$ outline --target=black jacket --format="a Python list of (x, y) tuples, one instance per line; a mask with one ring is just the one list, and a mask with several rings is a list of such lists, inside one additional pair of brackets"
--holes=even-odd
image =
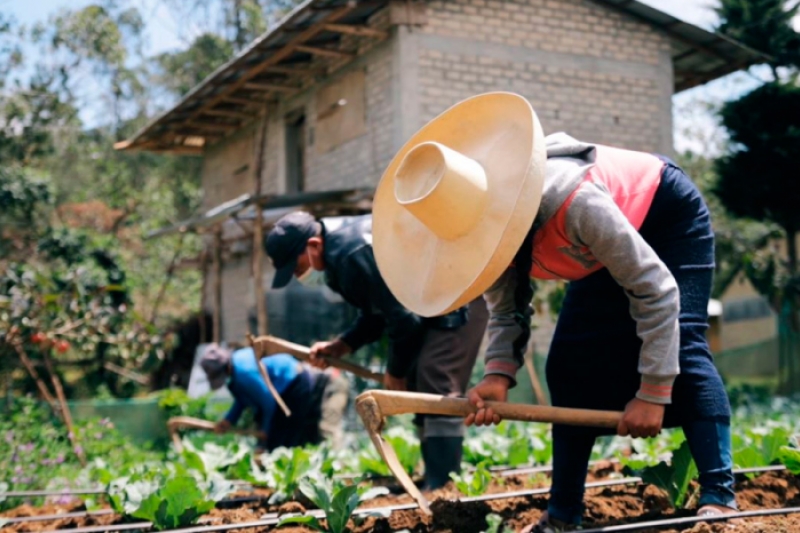
[(359, 310), (359, 314), (354, 323), (341, 337), (354, 351), (366, 344), (377, 341), (386, 331), (390, 344), (387, 372), (396, 377), (405, 377), (419, 353), (426, 327), (423, 318), (411, 312), (397, 301), (381, 277), (374, 257), (372, 245), (372, 215), (353, 217), (321, 218), (326, 282), (330, 288)]

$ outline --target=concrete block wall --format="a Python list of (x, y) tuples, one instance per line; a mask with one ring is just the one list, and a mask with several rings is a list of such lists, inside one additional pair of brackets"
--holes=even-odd
[(254, 189), (255, 142), (258, 132), (258, 124), (252, 124), (211, 146), (204, 152), (202, 172), (203, 200), (203, 209), (208, 210), (224, 202), (235, 198), (246, 193), (252, 193)]
[[(392, 136), (393, 126), (393, 51), (391, 38), (383, 42), (351, 36), (344, 36), (341, 45), (342, 50), (357, 51), (359, 57), (346, 65), (342, 62), (329, 66), (333, 74), (295, 97), (281, 102), (270, 115), (264, 170), (262, 181), (265, 193), (280, 193), (285, 191), (285, 139), (284, 118), (286, 114), (299, 109), (304, 110), (306, 118), (306, 147), (305, 190), (314, 191), (375, 186), (393, 153)], [(341, 144), (326, 153), (319, 154), (313, 142), (316, 122), (316, 94), (320, 89), (337, 80), (340, 76), (357, 69), (365, 71), (365, 86), (366, 134)], [(377, 29), (389, 30), (388, 10), (382, 10), (373, 16), (368, 25)]]
[(428, 23), (411, 36), (418, 51), (419, 126), (459, 100), (478, 93), (496, 90), (516, 91), (531, 101), (547, 133), (565, 131), (580, 139), (648, 151), (673, 152), (671, 119), (672, 67), (669, 39), (647, 24), (588, 0), (436, 0), (428, 3)]

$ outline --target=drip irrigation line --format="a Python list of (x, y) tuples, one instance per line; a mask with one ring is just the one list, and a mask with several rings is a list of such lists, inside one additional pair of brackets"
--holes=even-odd
[(115, 512), (110, 509), (103, 509), (105, 510), (89, 511), (82, 511), (48, 515), (41, 515), (9, 518), (3, 519), (8, 524), (13, 524), (17, 523), (41, 521), (58, 520), (72, 518), (77, 518), (94, 517), (112, 514)]
[[(500, 493), (471, 497), (466, 497), (453, 500), (462, 503), (488, 501), (548, 494), (550, 489), (546, 487), (535, 489)], [(110, 510), (99, 510), (68, 513), (56, 515), (45, 515), (11, 518), (8, 523), (12, 523), (55, 520), (93, 516), (99, 516), (114, 513)], [(589, 489), (641, 483), (641, 477), (629, 477), (621, 479), (586, 483), (584, 488)], [(376, 508), (357, 509), (353, 515), (361, 515), (379, 512), (390, 512), (415, 509), (418, 505), (414, 503)], [(132, 524), (124, 524), (116, 526), (93, 526), (85, 528), (71, 528), (70, 533), (94, 533), (98, 531), (122, 531), (129, 530)], [(781, 465), (745, 468), (732, 470), (734, 474), (741, 474), (780, 471), (787, 469)], [(248, 503), (263, 500), (264, 497), (255, 496), (222, 500), (217, 503), (217, 508), (225, 508), (233, 504)], [(546, 466), (520, 469), (506, 475), (546, 472), (552, 467)], [(291, 516), (314, 516), (318, 518), (324, 518), (324, 514), (320, 511), (311, 511), (304, 514), (287, 514), (281, 515), (281, 519)], [(261, 527), (260, 522), (273, 520), (276, 525), (279, 520), (277, 513), (269, 513), (262, 516), (259, 524), (247, 527)], [(0, 494), (10, 496), (22, 492), (26, 494), (40, 495), (50, 491), (18, 491), (18, 493), (10, 492)], [(94, 494), (106, 491), (73, 491), (72, 494)], [(141, 523), (141, 528), (146, 529), (150, 527), (149, 523)], [(189, 530), (175, 530), (184, 533), (195, 533)], [(58, 492), (53, 495), (67, 495), (71, 493)], [(203, 531), (218, 531), (214, 529), (203, 529)], [(597, 530), (601, 531), (617, 531), (615, 530)], [(215, 526), (202, 526), (207, 528)], [(626, 529), (618, 531), (629, 531)]]
[[(39, 515), (9, 518), (7, 523), (18, 523), (57, 520), (72, 518), (76, 518), (93, 517), (114, 514), (113, 509), (103, 509), (94, 511), (79, 511), (47, 515)], [(236, 505), (266, 500), (268, 498), (255, 496), (256, 497), (250, 497), (226, 499), (221, 500), (216, 503), (215, 507), (219, 509), (231, 508)]]
[[(550, 490), (549, 486), (544, 488), (534, 489), (476, 496), (460, 498), (455, 501), (462, 503), (480, 502), (491, 501), (499, 499), (504, 499), (548, 494)], [(586, 489), (602, 488), (616, 486), (636, 484), (641, 483), (642, 479), (638, 477), (629, 477), (616, 480), (612, 480), (596, 482), (590, 482), (585, 484)]]
[(696, 516), (643, 522), (581, 530), (581, 533), (607, 533), (631, 531), (692, 524), (703, 522), (721, 522), (731, 520), (768, 516), (795, 514), (800, 513), (800, 507), (791, 507), (793, 508), (769, 509), (743, 512), (707, 517), (709, 516), (700, 517)]
[(738, 474), (759, 473), (777, 471), (785, 471), (786, 467), (783, 465), (771, 465), (773, 466), (759, 467), (751, 467), (747, 468), (733, 469), (733, 474), (737, 475)]
[(98, 526), (92, 526), (77, 528), (62, 529), (46, 530), (39, 533), (63, 533), (64, 531), (68, 531), (72, 533), (101, 533), (114, 531), (114, 532), (135, 530), (140, 531), (146, 531), (151, 529), (153, 524), (150, 522), (135, 522), (135, 523)]
[(57, 490), (37, 490), (0, 492), (0, 497), (34, 497), (57, 496), (87, 495), (96, 494), (105, 494), (105, 489), (97, 488), (87, 488), (83, 489)]
[[(277, 525), (282, 519), (297, 516), (312, 516), (316, 518), (324, 518), (324, 511), (318, 510), (312, 510), (305, 513), (288, 513), (280, 515), (276, 513), (270, 513), (262, 516), (260, 520), (233, 524), (198, 526), (183, 529), (169, 530), (175, 533), (207, 533), (232, 529), (242, 529)], [(51, 533), (68, 531), (70, 533), (95, 533), (117, 531), (128, 531), (134, 529), (146, 530), (152, 527), (151, 522), (138, 522), (140, 523), (103, 526), (94, 526), (46, 531), (41, 533)], [(454, 502), (463, 503), (481, 502), (547, 494), (548, 488), (499, 493), (473, 497), (466, 497), (453, 500)], [(393, 512), (417, 509), (419, 504), (413, 503), (389, 506), (357, 509), (352, 515), (359, 516), (374, 514), (389, 514)], [(589, 483), (585, 484), (587, 489), (633, 484), (641, 482), (641, 478), (623, 478), (625, 479)]]

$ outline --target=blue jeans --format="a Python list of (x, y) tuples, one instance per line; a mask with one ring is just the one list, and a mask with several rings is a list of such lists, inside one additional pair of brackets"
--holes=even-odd
[[(584, 486), (590, 457), (595, 437), (587, 433), (576, 432), (562, 426), (553, 426), (553, 478), (548, 507), (549, 516), (569, 524), (580, 524), (583, 511)], [(712, 504), (736, 508), (735, 496), (733, 491), (734, 479), (732, 471), (733, 465), (731, 450), (730, 425), (723, 423), (702, 420), (687, 423), (682, 427), (699, 472), (699, 481), (701, 488), (700, 506)]]

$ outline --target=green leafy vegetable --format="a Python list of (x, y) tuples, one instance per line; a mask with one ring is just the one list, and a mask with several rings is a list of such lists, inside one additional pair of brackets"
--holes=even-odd
[(503, 525), (503, 517), (493, 513), (491, 513), (486, 516), (487, 528), (483, 533), (503, 533), (504, 529)]
[[(385, 438), (395, 451), (402, 467), (410, 475), (414, 474), (421, 459), (421, 450), (419, 441), (413, 433), (404, 427), (396, 426), (386, 432)], [(367, 446), (358, 456), (359, 471), (379, 475), (391, 475), (390, 471), (373, 446)]]
[(657, 466), (645, 467), (640, 474), (644, 481), (664, 489), (668, 494), (672, 505), (676, 508), (681, 508), (685, 501), (691, 481), (697, 477), (697, 469), (686, 441), (673, 453), (671, 464), (661, 461)]
[(191, 525), (202, 515), (210, 511), (219, 500), (232, 490), (232, 486), (223, 480), (215, 479), (204, 481), (186, 473), (175, 474), (170, 472), (165, 473), (158, 471), (144, 471), (113, 481), (107, 488), (109, 499), (114, 510), (124, 515), (151, 521), (157, 530), (171, 529)]
[(794, 475), (800, 475), (800, 450), (786, 446), (780, 448), (778, 456), (781, 463)]
[(312, 455), (311, 451), (298, 447), (289, 449), (285, 448), (278, 448), (267, 457), (264, 463), (265, 470), (269, 473), (268, 485), (275, 490), (269, 501), (273, 503), (283, 501), (295, 494), (301, 480), (312, 467), (311, 459)]
[(382, 494), (387, 494), (388, 490), (384, 488), (377, 488), (361, 487), (356, 484), (346, 485), (340, 482), (334, 482), (329, 479), (317, 478), (312, 480), (304, 479), (300, 484), (300, 491), (325, 513), (327, 528), (323, 528), (321, 524), (315, 518), (308, 516), (286, 518), (279, 523), (278, 527), (289, 524), (302, 524), (320, 531), (327, 531), (331, 533), (343, 533), (348, 530), (347, 525), (353, 513), (360, 502)]
[(457, 489), (466, 496), (470, 497), (483, 495), (486, 491), (491, 483), (492, 477), (491, 473), (485, 463), (480, 463), (473, 471), (460, 474), (451, 473), (450, 476), (455, 483)]

